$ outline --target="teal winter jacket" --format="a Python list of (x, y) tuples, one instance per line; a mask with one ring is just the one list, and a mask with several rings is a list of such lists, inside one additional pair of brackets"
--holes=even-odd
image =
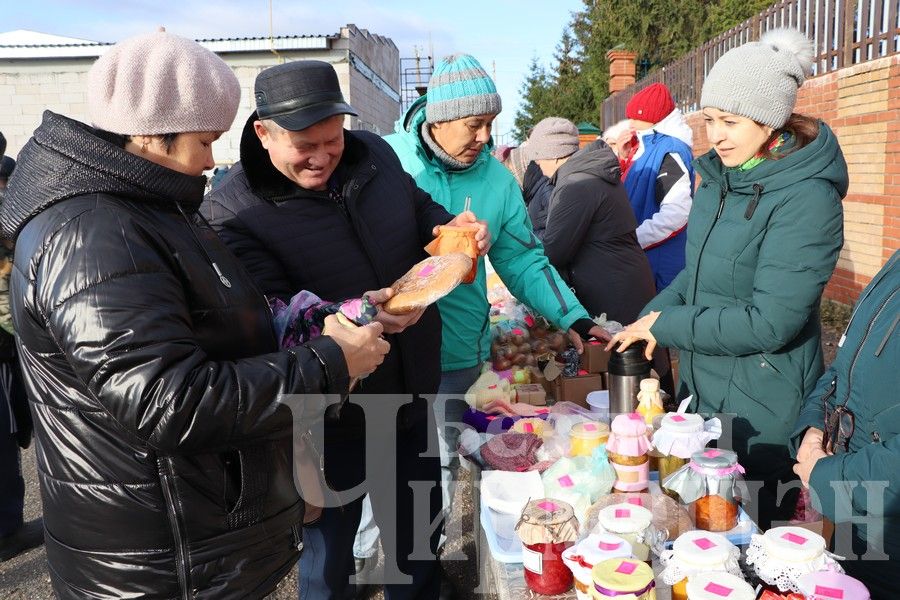
[[(900, 250), (896, 252), (862, 293), (841, 342), (835, 360), (806, 399), (794, 431), (794, 449), (798, 446), (808, 427), (824, 430), (824, 403), (833, 408), (844, 404), (854, 416), (848, 452), (840, 452), (817, 461), (810, 478), (814, 506), (837, 524), (860, 516), (883, 520), (883, 527), (854, 528), (855, 537), (864, 539), (870, 547), (881, 548), (895, 561), (900, 560)], [(840, 555), (847, 551), (842, 548), (835, 548)], [(875, 594), (872, 588), (873, 598), (889, 596)], [(889, 581), (882, 583), (886, 592)]]
[[(398, 122), (394, 133), (384, 138), (397, 153), (405, 170), (415, 179), (417, 184), (450, 212), (457, 215), (464, 210), (466, 197), (471, 197), (471, 209), (479, 219), (486, 221), (491, 235), (490, 262), (514, 296), (564, 330), (569, 329), (577, 320), (588, 318), (588, 314), (548, 261), (539, 240), (535, 237), (520, 190), (513, 175), (484, 148), (471, 166), (459, 171), (450, 170), (426, 148), (419, 132), (425, 117), (426, 95), (416, 101)], [(488, 357), (490, 346), (489, 305), (486, 295), (486, 279), (483, 259), (479, 259), (478, 277), (471, 285), (462, 285), (438, 302), (443, 322), (442, 367), (444, 371), (461, 369), (478, 365)]]
[(693, 394), (693, 408), (699, 412), (734, 414), (732, 443), (749, 474), (758, 478), (789, 462), (788, 442), (802, 402), (814, 386), (824, 369), (818, 307), (823, 289), (833, 272), (843, 241), (842, 199), (848, 188), (847, 168), (836, 137), (822, 122), (817, 138), (807, 145), (776, 160), (768, 160), (747, 171), (725, 168), (713, 149), (694, 163), (703, 180), (696, 192), (688, 224), (686, 266), (673, 283), (645, 307), (644, 312), (662, 311), (650, 331), (661, 345), (680, 349), (681, 395)]

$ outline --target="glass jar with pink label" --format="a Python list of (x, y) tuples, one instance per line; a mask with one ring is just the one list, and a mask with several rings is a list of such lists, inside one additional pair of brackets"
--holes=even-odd
[(844, 572), (833, 555), (826, 550), (826, 543), (822, 536), (801, 527), (786, 526), (773, 528), (762, 534), (753, 534), (750, 546), (747, 551), (747, 563), (753, 566), (756, 573), (761, 580), (781, 592), (801, 592), (800, 581), (803, 576), (813, 573), (828, 571)]
[(826, 571), (804, 575), (799, 580), (800, 591), (810, 600), (871, 600), (870, 592), (862, 582), (845, 574), (832, 571)]
[(653, 513), (641, 505), (629, 503), (620, 503), (607, 506), (599, 511), (597, 524), (596, 533), (607, 533), (619, 536), (626, 540), (631, 544), (634, 557), (644, 561), (649, 560), (650, 550), (657, 542), (657, 537), (664, 537), (662, 531), (658, 534), (652, 524)]
[(658, 460), (660, 481), (664, 481), (668, 477), (686, 464), (692, 455), (703, 450), (709, 442), (719, 438), (721, 434), (721, 423), (717, 417), (706, 421), (699, 415), (691, 413), (668, 413), (662, 417), (657, 429), (653, 432), (651, 442), (652, 446), (660, 456)]
[(570, 456), (590, 456), (596, 447), (607, 442), (610, 434), (610, 430), (608, 424), (597, 422), (576, 423), (570, 430)]
[(593, 534), (588, 536), (575, 545), (567, 549), (562, 556), (565, 563), (573, 573), (575, 578), (575, 587), (578, 600), (590, 600), (593, 580), (591, 574), (593, 567), (603, 561), (615, 558), (632, 558), (632, 548), (630, 543), (622, 538), (611, 534)]
[(523, 544), (522, 558), (525, 582), (530, 589), (539, 594), (552, 595), (564, 593), (573, 586), (573, 574), (562, 558), (563, 552), (574, 543), (578, 535), (578, 522), (574, 515), (573, 507), (562, 501), (545, 498), (532, 501), (527, 504), (516, 527), (517, 533)]
[(722, 535), (704, 531), (695, 530), (684, 533), (676, 539), (671, 550), (664, 550), (659, 557), (665, 569), (659, 574), (664, 583), (672, 586), (672, 600), (686, 600), (689, 596), (687, 589), (688, 578), (704, 573), (723, 572), (738, 576), (742, 575), (739, 563), (740, 551)]
[(616, 416), (611, 425), (611, 431), (607, 444), (607, 452), (609, 461), (615, 469), (617, 477), (614, 487), (614, 491), (621, 492), (641, 492), (647, 490), (649, 485), (649, 459), (648, 452), (650, 445), (647, 426), (643, 418), (637, 413), (630, 413)]
[(592, 573), (593, 588), (591, 592), (592, 600), (656, 600), (656, 586), (652, 569), (644, 562), (634, 559), (616, 558), (604, 561), (594, 566)]
[(662, 488), (678, 495), (684, 503), (689, 504), (696, 528), (708, 531), (728, 531), (736, 527), (739, 519), (740, 489), (738, 484), (742, 482), (743, 467), (739, 464), (737, 454), (733, 451), (718, 449), (710, 449), (693, 454), (689, 463), (662, 481)]
[[(686, 597), (690, 600), (756, 600), (756, 592), (754, 588), (740, 577), (725, 572), (702, 573), (692, 577), (686, 586)], [(672, 600), (676, 598), (673, 590)]]

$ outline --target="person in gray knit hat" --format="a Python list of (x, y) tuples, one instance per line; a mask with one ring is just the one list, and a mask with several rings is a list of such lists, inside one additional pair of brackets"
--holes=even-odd
[(724, 54), (709, 72), (701, 94), (702, 115), (712, 149), (693, 162), (702, 178), (688, 219), (686, 265), (672, 283), (644, 308), (642, 317), (612, 339), (623, 348), (638, 340), (646, 340), (648, 353), (657, 345), (679, 349), (681, 363), (679, 399), (692, 395), (691, 412), (733, 414), (731, 447), (737, 451), (751, 489), (759, 489), (749, 503), (762, 530), (793, 517), (800, 486), (794, 473), (790, 445), (799, 441), (792, 429), (802, 402), (813, 389), (823, 369), (818, 308), (822, 292), (835, 267), (843, 240), (842, 198), (848, 193), (848, 170), (836, 137), (825, 123), (793, 112), (798, 92), (810, 70), (813, 57), (812, 42), (796, 30), (776, 30)]

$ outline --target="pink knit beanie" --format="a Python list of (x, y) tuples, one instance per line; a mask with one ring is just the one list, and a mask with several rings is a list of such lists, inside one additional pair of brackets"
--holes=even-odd
[(241, 92), (239, 82), (230, 67), (215, 54), (191, 40), (162, 31), (133, 37), (116, 44), (100, 57), (89, 70), (87, 100), (91, 120), (97, 128), (124, 135), (155, 135), (171, 133), (221, 131), (229, 130), (236, 114)]

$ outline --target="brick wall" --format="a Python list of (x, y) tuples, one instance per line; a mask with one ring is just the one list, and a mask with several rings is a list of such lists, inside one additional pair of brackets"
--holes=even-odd
[[(844, 245), (834, 274), (825, 291), (825, 297), (846, 304), (852, 304), (874, 275), (900, 246), (900, 55), (894, 55), (839, 70), (807, 81), (799, 92), (796, 112), (823, 119), (836, 133), (848, 165), (850, 184), (848, 196), (844, 200)], [(699, 111), (686, 116), (694, 131), (694, 155), (702, 154), (710, 149)]]

